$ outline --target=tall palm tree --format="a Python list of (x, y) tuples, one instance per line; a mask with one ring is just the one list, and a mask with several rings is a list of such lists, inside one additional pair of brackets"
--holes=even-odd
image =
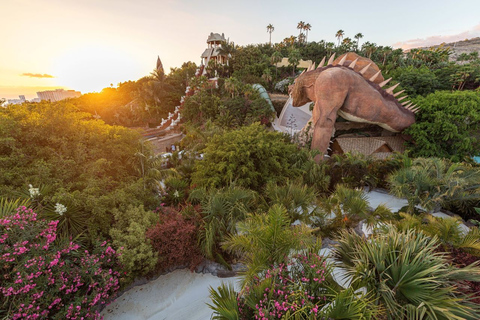
[(344, 30), (340, 30), (342, 29), (338, 30), (335, 36), (338, 40), (338, 46), (340, 46), (340, 42), (342, 38), (343, 40), (344, 34)]
[(271, 46), (271, 35), (274, 30), (274, 26), (271, 24), (270, 23), (267, 27), (267, 31), (270, 35), (269, 43)]
[(274, 64), (276, 68), (276, 78), (278, 75), (278, 68), (277, 63), (282, 61), (283, 57), (281, 53), (278, 51), (276, 51), (272, 54), (271, 59), (272, 64)]
[(302, 33), (303, 33), (302, 30), (304, 30), (305, 24), (305, 22), (301, 21), (297, 24), (297, 29), (301, 30), (300, 31), (299, 36), (299, 38)]
[(358, 51), (359, 41), (359, 39), (363, 38), (365, 36), (361, 33), (357, 33), (354, 37), (356, 40), (356, 51)]
[(307, 44), (308, 40), (308, 31), (312, 30), (311, 29), (311, 27), (310, 23), (306, 23), (303, 28), (303, 30), (307, 31), (306, 32), (305, 41)]
[(295, 73), (295, 69), (298, 64), (299, 63), (301, 58), (300, 51), (296, 49), (291, 49), (288, 58), (288, 60), (291, 65), (293, 65), (293, 76)]

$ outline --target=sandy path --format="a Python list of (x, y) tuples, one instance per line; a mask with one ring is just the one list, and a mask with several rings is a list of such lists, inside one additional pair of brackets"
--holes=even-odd
[(224, 279), (213, 276), (209, 274), (202, 274), (192, 273), (187, 270), (176, 270), (144, 285), (133, 288), (126, 292), (103, 310), (102, 314), (105, 320), (123, 320), (140, 319), (163, 320), (171, 319), (180, 320), (184, 319), (199, 320), (209, 320), (213, 311), (204, 303), (210, 302), (209, 294), (208, 290), (209, 286), (216, 288), (223, 282), (235, 283), (238, 278), (230, 278)]

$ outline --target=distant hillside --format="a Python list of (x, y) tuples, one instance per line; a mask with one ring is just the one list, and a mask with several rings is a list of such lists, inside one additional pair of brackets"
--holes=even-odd
[(431, 46), (432, 47), (436, 48), (441, 46), (446, 47), (450, 47), (453, 51), (452, 55), (450, 56), (450, 60), (456, 60), (456, 59), (459, 55), (463, 53), (467, 53), (467, 54), (471, 52), (476, 51), (480, 53), (480, 37), (476, 37), (476, 38), (469, 39), (461, 41), (454, 42), (452, 43), (443, 43), (439, 45)]

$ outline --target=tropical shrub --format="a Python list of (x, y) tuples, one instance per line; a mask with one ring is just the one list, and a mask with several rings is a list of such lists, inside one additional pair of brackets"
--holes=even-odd
[(442, 206), (455, 204), (457, 206), (464, 204), (471, 204), (470, 208), (467, 207), (465, 211), (458, 213), (463, 214), (468, 213), (468, 209), (474, 210), (473, 206), (474, 202), (479, 201), (480, 193), (480, 169), (465, 164), (455, 163), (437, 158), (418, 158), (413, 161), (411, 166), (399, 170), (393, 173), (389, 178), (390, 190), (394, 195), (406, 198), (409, 203), (409, 210), (412, 212), (415, 205), (419, 205), (428, 210), (438, 209)]
[(133, 280), (137, 276), (144, 275), (152, 271), (157, 264), (158, 259), (158, 255), (154, 250), (149, 240), (146, 236), (147, 229), (156, 222), (158, 218), (153, 212), (144, 210), (143, 206), (136, 207), (130, 206), (124, 212), (117, 209), (113, 211), (115, 220), (114, 224), (110, 230), (110, 234), (113, 246), (121, 253), (120, 260), (129, 280)]
[(313, 319), (372, 319), (377, 312), (376, 308), (370, 304), (370, 298), (360, 293), (354, 293), (352, 289), (342, 289), (332, 278), (332, 265), (328, 264), (324, 258), (314, 253), (309, 253), (296, 255), (288, 259), (283, 263), (268, 269), (263, 276), (257, 278), (239, 293), (235, 292), (233, 288), (225, 285), (219, 286), (217, 291), (210, 287), (211, 298), (213, 303), (208, 305), (214, 310), (213, 319)]
[(234, 234), (236, 231), (236, 223), (243, 220), (248, 212), (254, 211), (256, 197), (256, 193), (250, 190), (232, 186), (228, 188), (208, 190), (198, 189), (191, 192), (189, 200), (195, 203), (199, 203), (201, 210), (201, 225), (198, 236), (201, 250), (204, 256), (209, 259), (228, 265), (227, 260), (232, 257), (221, 248), (221, 244), (229, 234)]
[(159, 211), (159, 220), (156, 225), (149, 228), (146, 232), (146, 237), (150, 242), (153, 249), (158, 256), (158, 269), (163, 271), (176, 267), (188, 267), (192, 270), (201, 262), (203, 258), (199, 250), (197, 237), (199, 221), (193, 215), (188, 218), (184, 216), (176, 210), (170, 207), (161, 207)]
[(334, 252), (334, 257), (346, 271), (347, 276), (351, 277), (351, 285), (353, 289), (364, 287), (378, 299), (377, 303), (385, 310), (383, 316), (389, 319), (476, 319), (480, 316), (480, 307), (470, 302), (457, 286), (457, 280), (480, 281), (480, 269), (476, 263), (459, 269), (451, 265), (446, 254), (436, 251), (439, 244), (437, 236), (431, 237), (415, 230), (399, 231), (393, 226), (388, 225), (385, 232), (376, 234), (368, 240), (352, 231), (343, 231)]
[(223, 245), (224, 249), (238, 254), (247, 267), (247, 270), (244, 275), (243, 284), (247, 285), (257, 277), (259, 273), (263, 273), (272, 265), (277, 266), (285, 260), (292, 250), (311, 249), (320, 247), (320, 238), (316, 243), (311, 229), (305, 225), (290, 226), (290, 219), (285, 208), (280, 205), (274, 205), (264, 214), (249, 214), (245, 220), (238, 223), (237, 226), (238, 233), (233, 235), (228, 236)]
[(118, 254), (105, 242), (98, 246), (91, 252), (80, 248), (78, 244), (66, 241), (56, 241), (58, 221), (49, 221), (38, 218), (36, 213), (24, 207), (19, 207), (14, 214), (0, 218), (0, 276), (2, 280), (0, 284), (1, 297), (0, 302), (0, 317), (11, 319), (76, 319), (80, 318), (101, 319), (97, 306), (107, 303), (119, 288), (119, 272), (114, 270), (118, 269)]
[(413, 101), (422, 108), (416, 116), (416, 123), (405, 131), (408, 134), (412, 135), (413, 143), (408, 147), (411, 151), (411, 156), (422, 157), (436, 157), (449, 158), (455, 161), (467, 160), (476, 155), (480, 149), (480, 134), (478, 129), (480, 125), (480, 92), (470, 91), (458, 91), (454, 92), (438, 91), (425, 97), (419, 97)]
[(305, 222), (309, 221), (310, 214), (317, 208), (316, 203), (317, 194), (314, 189), (302, 184), (291, 181), (286, 181), (286, 183), (281, 185), (273, 182), (268, 182), (265, 191), (265, 196), (269, 201), (269, 205), (273, 205), (276, 204), (281, 205), (286, 209), (291, 220), (293, 222), (299, 219)]
[(204, 151), (204, 160), (196, 163), (192, 179), (193, 183), (199, 186), (213, 187), (217, 188), (227, 186), (233, 183), (237, 186), (252, 189), (258, 191), (262, 189), (269, 180), (281, 181), (287, 178), (293, 178), (301, 174), (301, 170), (292, 168), (293, 159), (298, 147), (289, 142), (289, 138), (283, 134), (268, 131), (258, 123), (249, 126), (240, 128), (214, 137), (208, 142)]

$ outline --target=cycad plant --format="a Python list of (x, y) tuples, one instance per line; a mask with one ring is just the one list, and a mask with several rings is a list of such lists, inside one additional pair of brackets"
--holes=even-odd
[(385, 233), (379, 233), (367, 240), (350, 231), (343, 231), (334, 252), (334, 257), (346, 270), (346, 275), (352, 279), (351, 285), (355, 289), (364, 287), (377, 297), (377, 303), (385, 309), (384, 318), (392, 319), (480, 319), (480, 307), (468, 301), (468, 297), (463, 294), (457, 287), (457, 280), (480, 281), (480, 268), (476, 264), (461, 268), (456, 268), (449, 263), (446, 254), (435, 251), (439, 244), (437, 236), (430, 237), (416, 230), (398, 231), (393, 225), (389, 225)]
[(309, 249), (320, 245), (320, 241), (316, 241), (314, 236), (312, 236), (312, 229), (304, 225), (290, 226), (290, 219), (285, 208), (280, 205), (274, 205), (265, 214), (249, 214), (245, 220), (238, 223), (237, 226), (238, 233), (229, 235), (223, 243), (223, 248), (228, 251), (239, 255), (247, 267), (247, 271), (243, 275), (243, 285), (249, 284), (253, 279), (273, 265), (275, 266), (281, 263), (289, 255), (292, 250), (296, 250)]

